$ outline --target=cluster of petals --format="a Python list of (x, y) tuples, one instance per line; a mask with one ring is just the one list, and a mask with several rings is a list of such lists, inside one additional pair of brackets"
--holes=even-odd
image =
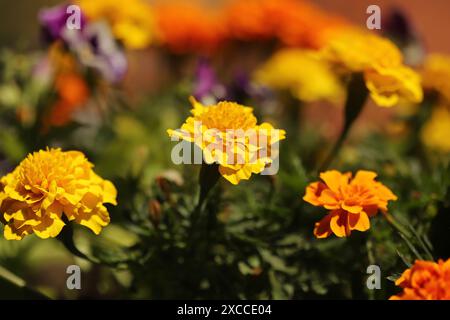
[(371, 33), (352, 28), (348, 29), (333, 37), (322, 50), (324, 58), (334, 64), (337, 70), (341, 70), (345, 73), (361, 73), (364, 75), (365, 83), (370, 95), (377, 105), (384, 107), (390, 107), (395, 105), (402, 101), (417, 103), (421, 102), (423, 98), (423, 94), (420, 75), (412, 69), (403, 64), (403, 56), (399, 49), (389, 40)]
[(400, 278), (396, 281), (396, 285), (404, 289), (402, 292), (391, 297), (390, 300), (450, 300), (450, 259), (446, 260), (447, 261), (439, 260), (438, 262), (430, 261), (417, 260), (412, 267), (404, 271)]
[(388, 201), (397, 199), (391, 190), (375, 179), (377, 175), (375, 172), (359, 170), (353, 178), (351, 173), (344, 173), (334, 170), (330, 170), (320, 174), (321, 181), (312, 183), (307, 187), (303, 200), (315, 206), (320, 206), (330, 211), (323, 219), (315, 224), (314, 235), (318, 238), (326, 238), (334, 233), (337, 237), (346, 237), (350, 235), (353, 230), (364, 231), (370, 229), (370, 222), (369, 218), (374, 216), (380, 211), (387, 212)]
[(81, 152), (75, 151), (64, 152), (59, 149), (48, 149), (29, 154), (15, 169), (0, 180), (0, 220), (4, 225), (4, 237), (9, 240), (20, 240), (27, 235), (34, 234), (41, 238), (56, 237), (61, 231), (67, 221), (73, 221), (87, 227), (97, 234), (111, 222), (105, 203), (116, 205), (117, 191), (111, 182), (103, 179), (92, 170), (93, 166)]
[(193, 106), (192, 114), (178, 130), (168, 130), (169, 136), (194, 143), (198, 147), (202, 150), (204, 162), (208, 164), (218, 163), (220, 174), (232, 184), (237, 184), (242, 180), (248, 180), (252, 174), (261, 173), (278, 155), (278, 149), (273, 147), (281, 140), (285, 139), (285, 131), (277, 129), (268, 123), (257, 124), (257, 120), (253, 113), (253, 109), (233, 102), (223, 101), (211, 106), (204, 106), (191, 97), (191, 102)]

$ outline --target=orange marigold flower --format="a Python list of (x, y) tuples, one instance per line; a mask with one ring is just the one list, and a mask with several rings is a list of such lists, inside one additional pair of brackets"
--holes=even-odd
[(278, 36), (281, 42), (289, 46), (302, 47), (317, 49), (321, 48), (327, 44), (334, 36), (350, 25), (344, 18), (331, 14), (310, 3), (302, 1), (298, 1), (286, 0), (283, 8), (284, 14), (281, 16), (278, 31)]
[(194, 52), (209, 53), (215, 50), (224, 38), (224, 27), (221, 21), (221, 16), (216, 12), (194, 3), (177, 2), (176, 4), (160, 5), (155, 7), (156, 20), (161, 43), (166, 46), (172, 51), (176, 53), (185, 53)]
[(390, 300), (450, 300), (450, 258), (446, 261), (440, 260), (438, 262), (417, 260), (412, 267), (404, 271), (400, 278), (394, 283), (399, 287), (403, 288), (403, 292), (397, 295), (390, 297)]
[(328, 14), (308, 2), (296, 0), (248, 0), (244, 1), (236, 0), (231, 3), (226, 9), (225, 13), (228, 30), (231, 38), (248, 41), (249, 40), (266, 40), (277, 39), (286, 45), (299, 47), (318, 48), (324, 44), (331, 33), (336, 31), (342, 26), (347, 25), (344, 19)]
[(370, 228), (370, 224), (369, 217), (375, 216), (380, 209), (383, 212), (387, 212), (388, 201), (397, 199), (390, 189), (379, 182), (375, 181), (377, 174), (374, 172), (361, 170), (357, 172), (352, 180), (352, 173), (341, 173), (335, 170), (331, 170), (319, 174), (322, 181), (311, 183), (306, 189), (306, 193), (303, 200), (315, 206), (321, 206), (331, 211), (320, 222), (315, 223), (314, 235), (318, 238), (325, 238), (329, 236), (333, 233), (339, 237), (345, 237), (350, 235), (352, 230), (365, 231)]
[(230, 33), (231, 37), (241, 40), (266, 40), (275, 37), (277, 19), (274, 14), (271, 14), (270, 5), (277, 2), (272, 1), (248, 0), (246, 1), (234, 1), (227, 6), (225, 14), (227, 23), (227, 27)]

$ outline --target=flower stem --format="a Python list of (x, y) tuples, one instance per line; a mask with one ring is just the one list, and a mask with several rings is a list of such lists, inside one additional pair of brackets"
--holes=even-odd
[(213, 164), (209, 165), (203, 162), (200, 170), (199, 179), (200, 191), (198, 200), (197, 204), (192, 212), (191, 217), (191, 230), (190, 242), (193, 243), (195, 242), (195, 238), (196, 230), (201, 222), (201, 218), (205, 201), (210, 191), (218, 182), (220, 177), (219, 168), (219, 164)]
[(199, 177), (200, 191), (197, 206), (200, 209), (204, 202), (211, 189), (216, 185), (219, 180), (220, 176), (219, 169), (219, 164), (212, 164), (210, 165), (203, 163), (201, 168)]
[(362, 73), (356, 73), (351, 76), (347, 91), (347, 99), (345, 104), (344, 125), (339, 137), (331, 151), (319, 167), (319, 172), (325, 171), (331, 164), (339, 152), (353, 124), (360, 114), (364, 106), (367, 99), (368, 93), (364, 80), (364, 77)]
[(410, 234), (391, 214), (387, 213), (384, 214), (384, 215), (389, 224), (398, 232), (407, 238), (410, 238), (411, 235)]
[(26, 297), (34, 299), (45, 300), (49, 299), (49, 298), (40, 292), (27, 286), (25, 280), (24, 280), (11, 272), (5, 268), (1, 266), (0, 267), (0, 278), (4, 279), (7, 282), (21, 289)]

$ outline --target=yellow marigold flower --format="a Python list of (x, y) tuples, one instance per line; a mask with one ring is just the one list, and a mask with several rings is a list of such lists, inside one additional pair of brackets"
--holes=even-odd
[(21, 240), (24, 236), (34, 233), (41, 238), (57, 237), (64, 225), (63, 215), (70, 221), (74, 221), (89, 228), (97, 235), (111, 221), (104, 203), (116, 204), (117, 191), (111, 182), (103, 179), (94, 173), (92, 165), (81, 152), (75, 151), (64, 152), (59, 149), (48, 149), (31, 154), (16, 167), (14, 171), (1, 178), (0, 183), (0, 219), (4, 225), (4, 237), (9, 240)]
[(371, 33), (350, 29), (337, 36), (329, 42), (323, 50), (323, 56), (346, 72), (353, 73), (363, 73), (364, 75), (366, 86), (369, 91), (372, 98), (379, 106), (388, 107), (395, 105), (401, 100), (417, 103), (423, 99), (423, 94), (420, 82), (420, 78), (418, 74), (410, 68), (403, 65), (403, 58), (399, 49), (390, 41)]
[(390, 297), (390, 300), (450, 300), (450, 258), (446, 261), (440, 260), (436, 263), (432, 261), (428, 261), (416, 260), (412, 267), (404, 271), (400, 278), (394, 283), (399, 287), (403, 288), (403, 292), (397, 295)]
[(427, 90), (431, 90), (437, 92), (447, 103), (450, 102), (450, 55), (436, 54), (430, 54), (427, 58), (424, 64), (422, 71), (422, 77), (423, 87)]
[(308, 102), (323, 100), (334, 102), (340, 101), (343, 97), (344, 93), (342, 85), (336, 74), (331, 69), (329, 64), (325, 61), (319, 58), (315, 52), (307, 50), (295, 49), (283, 49), (274, 54), (268, 61), (257, 70), (254, 76), (256, 82), (267, 86), (274, 89), (289, 90), (293, 96), (303, 101)]
[(426, 122), (421, 132), (421, 139), (425, 145), (431, 149), (445, 153), (450, 153), (450, 111), (448, 107), (442, 106), (438, 106), (433, 109), (430, 119)]
[(277, 155), (277, 151), (273, 146), (285, 137), (285, 131), (273, 128), (271, 124), (267, 123), (257, 124), (257, 120), (253, 113), (252, 108), (243, 106), (233, 102), (224, 101), (212, 106), (204, 106), (191, 97), (193, 108), (191, 112), (193, 116), (187, 118), (180, 130), (167, 130), (169, 136), (195, 143), (202, 151), (204, 161), (208, 164), (219, 163), (219, 173), (232, 184), (237, 184), (242, 180), (248, 180), (252, 174), (261, 173), (272, 161)]
[(139, 0), (127, 0), (126, 2), (114, 0), (77, 0), (84, 14), (91, 20), (99, 20), (104, 19), (110, 24), (114, 35), (124, 43), (127, 48), (134, 49), (139, 49), (144, 48), (150, 44), (153, 39), (155, 32), (155, 22), (152, 8), (145, 1)]
[(326, 238), (333, 233), (339, 237), (345, 237), (350, 235), (352, 230), (365, 231), (370, 228), (370, 223), (369, 218), (375, 216), (380, 209), (383, 212), (387, 212), (388, 201), (397, 199), (390, 189), (375, 180), (377, 174), (374, 172), (361, 170), (357, 172), (353, 180), (351, 173), (341, 173), (335, 170), (330, 170), (320, 174), (321, 181), (312, 183), (306, 188), (306, 192), (303, 200), (315, 206), (321, 206), (330, 211), (321, 221), (315, 224), (314, 235), (318, 238)]

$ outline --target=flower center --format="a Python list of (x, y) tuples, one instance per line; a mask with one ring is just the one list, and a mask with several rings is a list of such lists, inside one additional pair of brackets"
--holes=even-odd
[(208, 107), (207, 111), (198, 116), (197, 120), (203, 122), (201, 123), (210, 129), (217, 129), (221, 131), (242, 129), (243, 130), (254, 128), (257, 124), (257, 120), (250, 109), (235, 103), (229, 102), (219, 102), (217, 105)]

